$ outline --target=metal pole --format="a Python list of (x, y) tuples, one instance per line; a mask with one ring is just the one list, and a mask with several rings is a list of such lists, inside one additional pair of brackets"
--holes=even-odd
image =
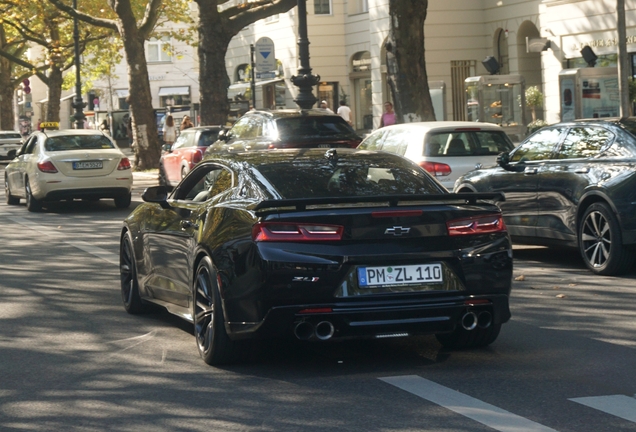
[(312, 74), (309, 59), (309, 44), (307, 28), (307, 21), (306, 0), (298, 0), (297, 6), (298, 12), (298, 42), (300, 66), (297, 75), (291, 77), (292, 83), (299, 88), (299, 93), (295, 101), (300, 108), (305, 109), (311, 109), (317, 100), (313, 92), (313, 86), (317, 85), (320, 80), (320, 76)]
[(623, 119), (629, 117), (630, 113), (629, 84), (628, 78), (630, 74), (627, 50), (626, 43), (627, 45), (625, 10), (625, 0), (617, 0), (617, 17), (618, 39), (618, 65), (619, 83), (620, 105), (620, 117)]
[[(75, 121), (74, 124), (76, 129), (83, 129), (85, 116), (82, 109), (87, 105), (82, 101), (81, 88), (80, 65), (79, 29), (78, 19), (74, 17), (74, 29), (73, 33), (74, 43), (74, 52), (75, 56), (74, 60), (75, 66), (75, 95), (74, 102), (72, 105), (75, 110), (74, 116)], [(77, 0), (73, 0), (73, 9), (77, 10)]]
[(251, 60), (251, 90), (252, 102), (252, 106), (255, 110), (256, 106), (256, 96), (255, 73), (255, 47), (252, 43), (250, 46)]

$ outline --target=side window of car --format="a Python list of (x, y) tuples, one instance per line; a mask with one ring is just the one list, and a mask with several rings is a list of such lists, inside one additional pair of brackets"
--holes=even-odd
[(511, 162), (543, 160), (551, 158), (555, 145), (558, 143), (563, 130), (562, 128), (551, 128), (549, 129), (542, 129), (530, 137), (516, 148), (511, 156), (510, 160)]
[(251, 117), (243, 117), (236, 122), (232, 128), (230, 132), (233, 138), (237, 138), (241, 139), (243, 138), (247, 138), (251, 128)]
[(174, 196), (178, 200), (182, 200), (200, 202), (205, 201), (232, 187), (232, 175), (230, 171), (217, 165), (207, 164), (193, 171), (186, 178), (179, 187)]
[(25, 149), (24, 153), (27, 154), (34, 154), (36, 151), (37, 146), (38, 138), (37, 136), (33, 136), (25, 145)]
[(386, 130), (378, 130), (365, 139), (360, 145), (359, 148), (365, 150), (380, 150), (382, 147), (383, 139), (386, 134)]
[(586, 158), (592, 157), (599, 153), (599, 151), (614, 139), (614, 134), (606, 129), (598, 127), (579, 127), (570, 129), (562, 144), (557, 157), (561, 159)]

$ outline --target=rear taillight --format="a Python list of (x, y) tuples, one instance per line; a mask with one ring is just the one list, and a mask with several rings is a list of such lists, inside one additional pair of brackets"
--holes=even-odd
[(498, 214), (494, 215), (491, 215), (460, 219), (447, 222), (447, 228), (450, 236), (483, 234), (507, 231), (502, 216)]
[(193, 154), (192, 159), (192, 164), (195, 165), (202, 160), (203, 151), (199, 150), (198, 150)]
[(446, 176), (450, 175), (452, 171), (449, 165), (441, 163), (435, 162), (429, 162), (425, 161), (418, 164), (423, 168), (432, 175), (437, 176)]
[(131, 165), (130, 162), (128, 158), (125, 157), (121, 159), (117, 168), (117, 170), (126, 170), (131, 169)]
[(47, 161), (43, 162), (38, 162), (37, 166), (40, 171), (46, 173), (57, 173), (58, 171), (51, 161)]
[(254, 225), (252, 231), (252, 236), (253, 240), (258, 242), (271, 241), (281, 241), (285, 242), (292, 241), (334, 241), (341, 240), (344, 229), (344, 226), (319, 224), (276, 222), (259, 222)]

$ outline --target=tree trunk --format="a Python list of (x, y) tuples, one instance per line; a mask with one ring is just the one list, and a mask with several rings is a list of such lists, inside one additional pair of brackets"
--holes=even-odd
[(387, 57), (388, 82), (391, 89), (398, 123), (406, 123), (418, 121), (430, 121), (435, 120), (435, 116), (429, 90), (425, 59), (424, 32), (424, 24), (427, 13), (428, 0), (389, 0), (390, 32), (386, 45)]
[(216, 8), (207, 7), (200, 1), (200, 13), (198, 29), (199, 39), (198, 51), (200, 70), (199, 68), (201, 120), (201, 125), (222, 125), (226, 123), (229, 110), (229, 103), (227, 97), (227, 93), (230, 82), (225, 65), (225, 58), (228, 46), (235, 32), (226, 26)]
[(138, 30), (133, 20), (132, 25), (123, 25), (120, 33), (122, 37), (127, 62), (129, 83), (129, 101), (133, 122), (133, 139), (136, 144), (135, 149), (136, 160), (135, 165), (135, 170), (146, 170), (158, 167), (161, 151), (155, 114), (152, 104), (152, 98), (150, 88), (149, 77), (144, 49), (144, 39), (138, 35)]
[(15, 88), (11, 82), (11, 70), (12, 70), (10, 61), (0, 56), (0, 130), (13, 130), (15, 127), (15, 119), (13, 103), (13, 96)]
[(45, 116), (45, 121), (50, 122), (60, 122), (60, 103), (63, 79), (63, 72), (57, 67), (52, 67), (49, 72), (48, 93), (48, 99), (47, 108)]

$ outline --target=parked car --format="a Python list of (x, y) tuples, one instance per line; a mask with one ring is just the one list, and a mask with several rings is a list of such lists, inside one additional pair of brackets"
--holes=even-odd
[(200, 126), (183, 130), (175, 142), (171, 145), (168, 144), (164, 145), (162, 154), (159, 165), (159, 180), (160, 184), (170, 187), (176, 186), (182, 179), (196, 164), (202, 160), (203, 155), (209, 146), (217, 140), (219, 132), (224, 130), (223, 126)]
[(509, 302), (512, 274), (511, 243), (498, 208), (491, 201), (503, 194), (450, 194), (417, 165), (401, 157), (380, 152), (361, 152), (350, 149), (293, 149), (275, 151), (257, 151), (208, 156), (191, 171), (169, 196), (164, 186), (149, 187), (141, 197), (147, 202), (137, 207), (125, 221), (121, 237), (121, 293), (125, 309), (132, 314), (143, 312), (151, 302), (193, 323), (198, 351), (206, 363), (219, 364), (241, 359), (253, 338), (288, 337), (311, 341), (399, 337), (425, 333), (434, 334), (443, 345), (456, 348), (484, 346), (496, 340), (502, 324), (510, 319)]
[(473, 171), (458, 179), (454, 188), (455, 192), (505, 192), (506, 200), (500, 204), (506, 224), (514, 241), (521, 243), (578, 247), (586, 266), (594, 273), (604, 275), (616, 275), (628, 271), (634, 264), (636, 239), (636, 119), (621, 120), (606, 119), (562, 123), (543, 128), (526, 139), (514, 150), (501, 156), (498, 166)]
[(17, 157), (5, 167), (5, 188), (7, 204), (18, 205), (24, 197), (28, 211), (40, 211), (47, 202), (78, 198), (91, 200), (103, 198), (112, 198), (118, 208), (127, 208), (131, 202), (132, 174), (130, 162), (112, 140), (100, 130), (71, 130), (39, 131), (32, 133), (17, 153)]
[(512, 150), (514, 145), (501, 127), (495, 124), (471, 122), (441, 121), (439, 122), (422, 122), (393, 125), (378, 129), (365, 138), (358, 148), (366, 150), (379, 150), (398, 154), (415, 162), (425, 169), (450, 191), (459, 176), (477, 167), (493, 165), (498, 154)]
[(23, 142), (22, 136), (19, 132), (13, 131), (0, 131), (0, 159), (13, 159), (20, 148)]
[(322, 109), (301, 110), (297, 109), (266, 111), (249, 111), (236, 121), (230, 130), (220, 135), (219, 140), (210, 147), (208, 152), (239, 152), (249, 150), (280, 149), (287, 148), (356, 148), (362, 139), (347, 122), (340, 116)]

